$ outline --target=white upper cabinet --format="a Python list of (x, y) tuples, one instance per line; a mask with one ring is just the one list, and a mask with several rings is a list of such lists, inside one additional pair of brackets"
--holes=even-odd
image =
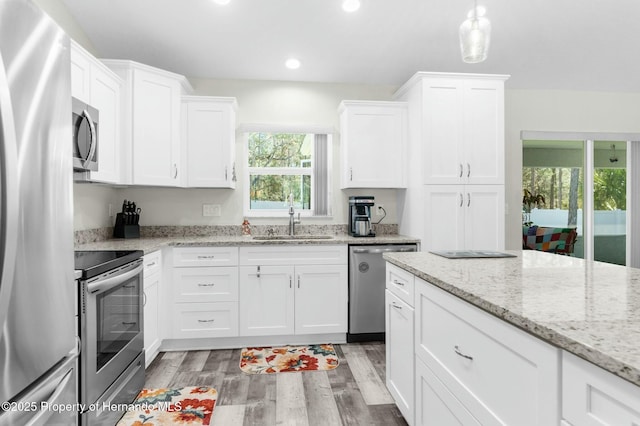
[(423, 184), (504, 184), (504, 78), (500, 76), (467, 76), (427, 75), (422, 81), (424, 106), (423, 111), (424, 146), (423, 153)]
[(123, 183), (129, 183), (135, 185), (182, 186), (186, 180), (182, 169), (181, 158), (180, 124), (181, 100), (182, 95), (191, 92), (191, 86), (183, 76), (130, 61), (106, 60), (103, 62), (116, 72), (125, 82), (124, 120), (125, 124), (124, 140), (129, 148), (122, 157), (126, 170)]
[(97, 109), (99, 113), (98, 140), (98, 148), (99, 170), (90, 172), (90, 180), (92, 181), (117, 184), (121, 182), (120, 169), (121, 157), (121, 102), (122, 80), (98, 60), (72, 40), (71, 45), (71, 78), (72, 96), (81, 100)]
[(236, 175), (235, 154), (235, 135), (237, 103), (235, 98), (195, 96), (183, 96), (182, 101), (182, 138), (184, 158), (186, 166), (186, 186), (204, 188), (235, 188), (237, 179)]
[(406, 188), (406, 170), (405, 163), (406, 159), (407, 119), (407, 104), (403, 102), (359, 101), (343, 101), (339, 106), (342, 153), (342, 177), (341, 188)]

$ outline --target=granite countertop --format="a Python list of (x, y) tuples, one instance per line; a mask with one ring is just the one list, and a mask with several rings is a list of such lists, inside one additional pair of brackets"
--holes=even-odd
[(395, 244), (419, 243), (419, 239), (398, 235), (381, 235), (374, 237), (354, 237), (347, 235), (334, 235), (327, 239), (317, 239), (315, 235), (311, 235), (307, 238), (303, 235), (297, 235), (295, 239), (275, 239), (271, 240), (255, 239), (250, 236), (214, 236), (193, 236), (116, 239), (80, 244), (76, 245), (75, 250), (142, 250), (147, 254), (167, 246), (231, 246), (266, 245), (290, 245), (294, 244), (309, 245), (333, 245), (337, 244), (360, 245)]
[(384, 255), (386, 260), (555, 346), (561, 348), (593, 363), (614, 374), (640, 386), (640, 269), (631, 268), (599, 262), (593, 262), (571, 257), (527, 250), (523, 251), (507, 251), (518, 257), (483, 259), (448, 259), (425, 252), (411, 253), (389, 253)]

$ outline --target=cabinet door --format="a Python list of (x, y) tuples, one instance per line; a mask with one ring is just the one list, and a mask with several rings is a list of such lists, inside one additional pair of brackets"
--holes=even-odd
[(425, 135), (423, 147), (423, 183), (428, 184), (459, 184), (464, 182), (465, 165), (463, 159), (463, 118), (462, 113), (463, 91), (463, 80), (452, 78), (444, 79), (425, 80), (423, 90), (424, 101), (423, 128)]
[(415, 425), (420, 426), (459, 426), (476, 425), (480, 426), (481, 424), (446, 387), (420, 359), (416, 357), (415, 361), (416, 371), (416, 385), (415, 389), (416, 397)]
[(464, 84), (464, 109), (463, 113), (464, 165), (465, 183), (478, 184), (504, 184), (504, 85), (503, 81), (485, 80), (466, 80)]
[(295, 266), (295, 334), (345, 333), (347, 329), (347, 322), (348, 278), (347, 265), (315, 265), (311, 266)]
[(192, 187), (213, 188), (218, 187), (235, 188), (235, 100), (218, 101), (188, 97), (183, 102), (184, 124), (184, 141), (187, 146), (187, 186)]
[(505, 242), (504, 230), (505, 224), (504, 199), (504, 185), (466, 185), (464, 188), (464, 201), (465, 219), (464, 228), (465, 244), (463, 248), (473, 250), (503, 250)]
[(287, 266), (242, 266), (239, 273), (239, 290), (240, 336), (283, 335), (294, 334), (294, 291), (293, 287), (294, 273), (293, 267)]
[(413, 424), (414, 418), (414, 380), (415, 376), (414, 363), (414, 351), (407, 348), (414, 348), (414, 309), (387, 289), (385, 293), (386, 299), (385, 315), (386, 325), (386, 385), (394, 399), (399, 409), (409, 424)]
[(87, 52), (74, 41), (72, 39), (70, 52), (71, 64), (71, 95), (74, 97), (87, 103), (90, 103), (90, 99), (91, 58)]
[(448, 250), (463, 249), (465, 244), (464, 225), (465, 202), (463, 193), (464, 185), (424, 185), (424, 237), (421, 242), (425, 250)]
[(355, 105), (347, 104), (341, 115), (341, 134), (343, 150), (343, 171), (342, 188), (399, 188), (406, 187), (405, 177), (406, 166), (405, 155), (407, 131), (406, 103), (372, 103), (360, 102)]
[(640, 424), (640, 388), (633, 384), (613, 374), (570, 353), (563, 351), (562, 368), (562, 414), (565, 420), (571, 424), (577, 425), (593, 426), (636, 425)]
[(145, 70), (135, 69), (133, 73), (133, 111), (132, 115), (133, 137), (133, 184), (142, 185), (152, 185), (177, 186), (181, 177), (179, 168), (180, 160), (180, 85), (178, 81)]
[(91, 180), (108, 183), (120, 183), (120, 143), (122, 139), (121, 128), (121, 80), (114, 74), (95, 64), (91, 68), (91, 99), (90, 104), (99, 110), (98, 147), (99, 170), (91, 173)]
[(158, 354), (160, 346), (159, 316), (160, 290), (161, 273), (156, 273), (149, 276), (144, 276), (144, 342), (146, 366), (148, 366)]

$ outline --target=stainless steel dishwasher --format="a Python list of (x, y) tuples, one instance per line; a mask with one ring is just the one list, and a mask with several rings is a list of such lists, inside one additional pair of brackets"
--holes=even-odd
[(385, 324), (385, 291), (386, 283), (385, 262), (382, 257), (384, 252), (414, 252), (418, 247), (414, 244), (387, 244), (383, 245), (355, 245), (349, 246), (349, 330), (347, 336), (347, 342), (353, 342), (379, 340), (384, 340)]

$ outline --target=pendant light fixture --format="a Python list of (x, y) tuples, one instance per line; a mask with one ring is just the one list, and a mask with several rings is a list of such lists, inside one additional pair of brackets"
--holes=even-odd
[(474, 3), (474, 8), (468, 12), (467, 18), (460, 26), (459, 33), (461, 52), (463, 61), (467, 63), (478, 63), (483, 61), (487, 58), (490, 42), (491, 25), (489, 20), (485, 16), (486, 10), (483, 6), (477, 7), (477, 0)]

